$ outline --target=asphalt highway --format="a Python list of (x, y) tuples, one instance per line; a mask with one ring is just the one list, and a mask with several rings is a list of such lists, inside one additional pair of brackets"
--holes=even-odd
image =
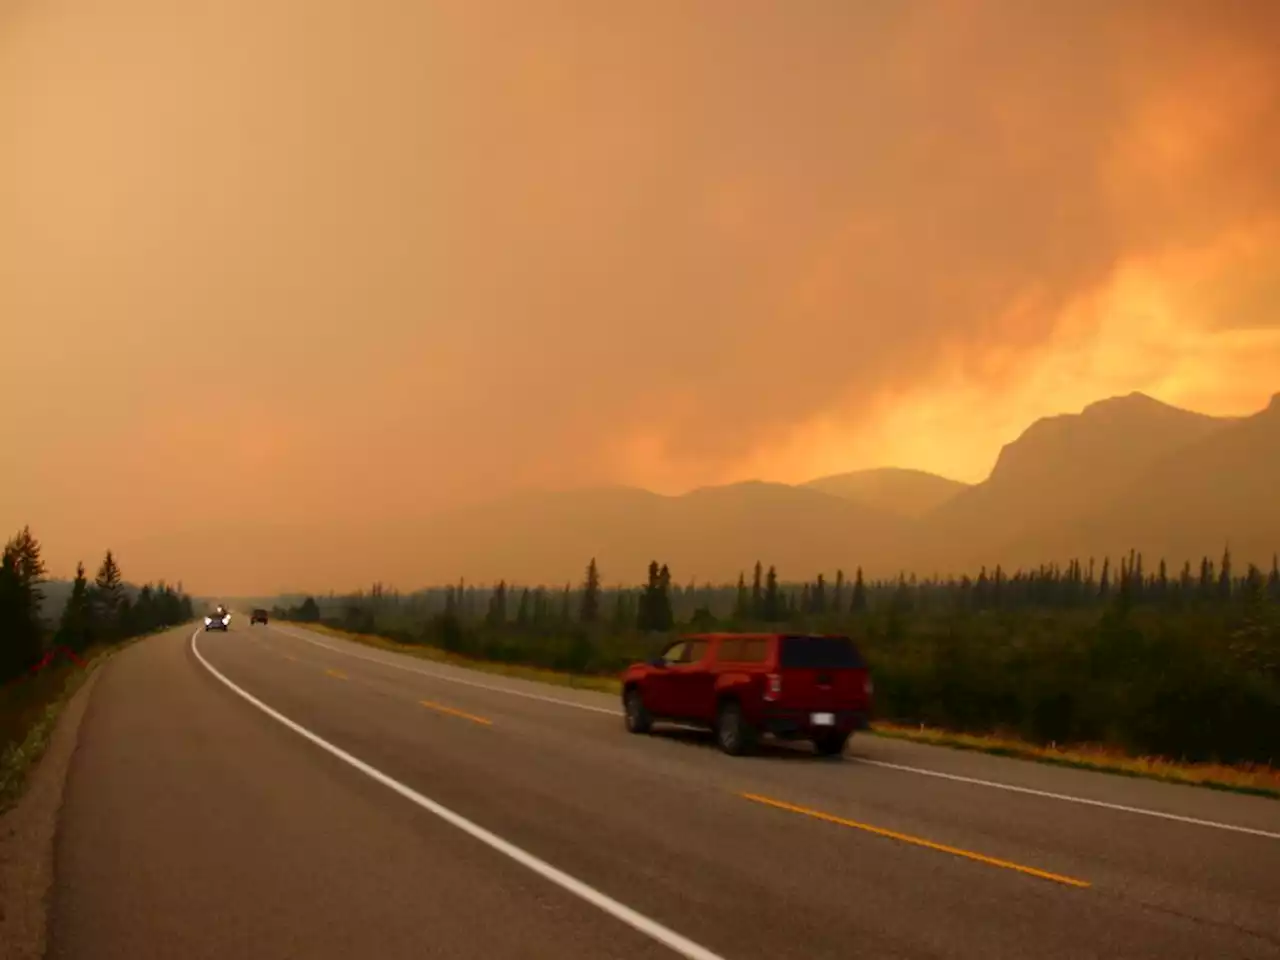
[(646, 958), (1079, 958), (1280, 957), (1280, 801), (1034, 764), (857, 735), (843, 758), (819, 760), (804, 748), (776, 747), (749, 758), (724, 757), (705, 736), (678, 729), (640, 738), (624, 732), (616, 698), (429, 663), (285, 625), (251, 626), (239, 616), (227, 634), (182, 629), (135, 645), (108, 662), (92, 691), (72, 762), (57, 835), (49, 956), (58, 960), (133, 958)]

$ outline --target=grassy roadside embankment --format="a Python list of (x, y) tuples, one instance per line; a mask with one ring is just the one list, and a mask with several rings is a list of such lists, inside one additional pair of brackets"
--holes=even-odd
[[(1088, 744), (1042, 746), (1009, 736), (960, 733), (930, 727), (901, 725), (886, 721), (875, 721), (870, 732), (880, 736), (1055, 765), (1280, 799), (1280, 769), (1264, 765), (1230, 765), (1210, 763), (1181, 763), (1167, 758), (1131, 756), (1117, 749)], [(400, 643), (381, 636), (351, 633), (320, 624), (294, 624), (308, 630), (423, 659), (509, 677), (614, 694), (620, 693), (620, 683), (616, 677), (576, 675), (538, 668), (469, 658), (426, 645)]]
[(117, 643), (92, 647), (80, 655), (84, 666), (65, 660), (49, 666), (35, 675), (21, 677), (0, 689), (0, 813), (6, 812), (19, 799), (29, 774), (46, 750), (51, 736), (66, 705), (92, 674), (113, 655), (135, 643), (173, 628), (168, 627)]

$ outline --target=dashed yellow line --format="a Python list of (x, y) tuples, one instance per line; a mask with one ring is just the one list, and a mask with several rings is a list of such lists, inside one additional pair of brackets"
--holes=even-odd
[(421, 705), (438, 712), (458, 717), (485, 726), (492, 726), (492, 720), (468, 713), (443, 705), (429, 701), (420, 701)]
[(742, 797), (753, 802), (835, 824), (860, 830), (906, 843), (965, 858), (989, 865), (1011, 870), (1039, 878), (1079, 888), (1089, 888), (1091, 884), (1085, 881), (1053, 873), (959, 848), (937, 843), (921, 838), (850, 820), (815, 810), (755, 794), (741, 793)]
[(350, 679), (345, 674), (338, 670), (334, 669), (325, 670), (327, 675), (337, 679), (344, 680)]

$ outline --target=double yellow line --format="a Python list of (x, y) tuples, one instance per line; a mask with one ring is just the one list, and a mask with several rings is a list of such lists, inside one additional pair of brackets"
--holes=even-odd
[(1085, 881), (1061, 875), (986, 855), (836, 816), (819, 811), (752, 793), (740, 793), (741, 797), (752, 802), (834, 824), (863, 831), (899, 841), (1043, 879), (1078, 888), (1090, 888), (1091, 884)]

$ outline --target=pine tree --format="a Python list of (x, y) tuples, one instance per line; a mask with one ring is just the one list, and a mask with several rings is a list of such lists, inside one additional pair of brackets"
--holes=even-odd
[(817, 577), (811, 596), (811, 608), (813, 613), (817, 615), (824, 615), (827, 611), (827, 597), (825, 580), (824, 575), (820, 573)]
[(837, 570), (832, 600), (832, 608), (838, 614), (843, 611), (843, 595), (845, 583), (845, 577), (842, 569)]
[(486, 624), (492, 627), (500, 627), (505, 626), (507, 619), (507, 585), (505, 580), (500, 580), (491, 595), (486, 616)]
[(613, 622), (615, 629), (622, 629), (630, 622), (629, 599), (628, 592), (620, 587), (616, 590), (615, 599)]
[(600, 613), (600, 580), (596, 560), (592, 558), (587, 568), (582, 594), (579, 620), (585, 624), (593, 624), (598, 621)]
[(758, 560), (754, 567), (751, 601), (751, 608), (753, 619), (760, 620), (765, 619), (765, 605), (763, 589), (763, 570), (762, 565)]
[(517, 626), (524, 627), (529, 624), (531, 616), (531, 598), (530, 591), (527, 587), (522, 589), (518, 605), (516, 617)]
[(94, 595), (95, 619), (100, 623), (107, 638), (118, 639), (120, 626), (119, 618), (121, 603), (124, 596), (123, 582), (120, 570), (111, 550), (108, 550), (95, 578)]
[(1254, 563), (1248, 563), (1246, 575), (1241, 585), (1241, 598), (1248, 603), (1255, 604), (1263, 600), (1265, 588), (1265, 579), (1260, 569)]
[(750, 599), (744, 575), (740, 573), (737, 584), (735, 603), (733, 616), (735, 620), (740, 622), (748, 619), (750, 615)]
[(320, 613), (318, 605), (313, 596), (307, 596), (301, 605), (299, 611), (299, 620), (302, 622), (318, 622), (320, 618)]
[(92, 641), (93, 610), (83, 563), (77, 565), (71, 594), (63, 610), (60, 625), (57, 632), (57, 643), (77, 652), (81, 652), (88, 648)]
[(1276, 602), (1280, 602), (1280, 557), (1273, 553), (1273, 564), (1268, 579), (1268, 593), (1272, 601)]
[[(0, 682), (9, 681), (38, 662), (43, 653), (43, 632), (39, 621), (38, 580), (41, 572), (39, 563), (32, 565), (30, 543), (25, 543), (25, 527), (23, 532), (8, 542), (0, 556)], [(38, 548), (34, 554), (38, 562)]]
[(671, 599), (671, 575), (667, 565), (663, 564), (659, 572), (657, 598), (655, 602), (655, 629), (662, 631), (669, 631), (674, 625), (674, 617)]
[(784, 609), (783, 602), (780, 597), (777, 573), (775, 567), (771, 565), (767, 572), (762, 605), (762, 619), (771, 623), (778, 622), (784, 617)]
[(1098, 594), (1100, 598), (1107, 598), (1110, 593), (1110, 568), (1109, 557), (1104, 557), (1099, 583), (1099, 587)]
[(856, 569), (855, 576), (854, 586), (853, 584), (850, 612), (856, 614), (866, 611), (868, 607), (867, 592), (864, 582), (862, 569), (860, 566)]
[(1214, 569), (1213, 564), (1207, 557), (1202, 557), (1200, 568), (1199, 587), (1198, 591), (1200, 600), (1206, 600), (1210, 598), (1213, 590), (1214, 574)]
[(1232, 589), (1232, 567), (1230, 551), (1228, 547), (1224, 552), (1218, 580), (1218, 599), (1225, 601), (1231, 599)]
[(17, 575), (27, 592), (32, 608), (33, 616), (38, 620), (44, 596), (40, 588), (46, 569), (41, 556), (42, 548), (31, 532), (29, 526), (25, 526), (10, 542), (5, 549), (13, 551)]
[(559, 619), (562, 624), (568, 624), (572, 622), (572, 595), (571, 586), (566, 583), (562, 591), (560, 608)]

